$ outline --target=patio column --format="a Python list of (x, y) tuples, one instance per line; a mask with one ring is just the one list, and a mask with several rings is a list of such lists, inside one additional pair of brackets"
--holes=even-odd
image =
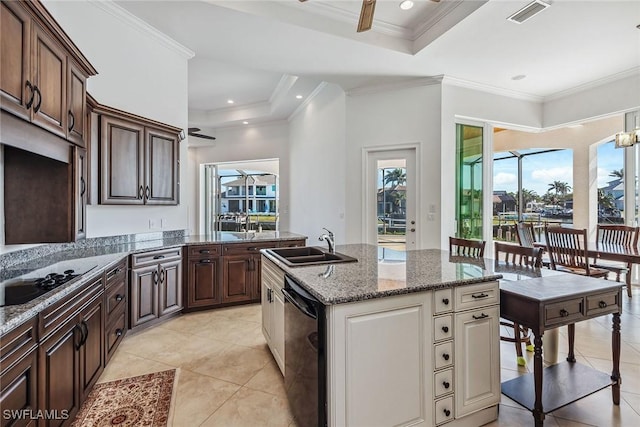
[(573, 159), (573, 223), (575, 228), (586, 228), (590, 242), (596, 239), (596, 227), (598, 219), (597, 214), (597, 149), (595, 144), (587, 146), (574, 148)]

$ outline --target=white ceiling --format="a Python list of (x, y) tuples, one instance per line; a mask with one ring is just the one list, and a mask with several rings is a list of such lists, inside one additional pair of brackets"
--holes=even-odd
[[(304, 100), (294, 98), (298, 93), (307, 98), (322, 81), (340, 84), (346, 90), (412, 78), (444, 75), (492, 90), (500, 90), (517, 96), (543, 100), (584, 85), (640, 72), (640, 0), (553, 0), (550, 7), (522, 24), (509, 23), (506, 18), (530, 2), (519, 0), (442, 0), (438, 3), (425, 0), (415, 0), (416, 6), (410, 11), (399, 10), (399, 0), (378, 0), (372, 31), (356, 33), (361, 0), (341, 0), (219, 1), (204, 1), (117, 1), (119, 5), (193, 51), (196, 55), (189, 63), (189, 124), (204, 129), (287, 118)], [(515, 75), (527, 75), (523, 80), (512, 80)], [(227, 99), (234, 99), (234, 105), (227, 104)]]

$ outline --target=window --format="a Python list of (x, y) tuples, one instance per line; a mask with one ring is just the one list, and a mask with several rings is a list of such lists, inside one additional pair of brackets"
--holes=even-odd
[(457, 227), (456, 234), (458, 237), (483, 239), (482, 221), (483, 203), (482, 155), (483, 147), (483, 127), (457, 124), (456, 129), (456, 215)]

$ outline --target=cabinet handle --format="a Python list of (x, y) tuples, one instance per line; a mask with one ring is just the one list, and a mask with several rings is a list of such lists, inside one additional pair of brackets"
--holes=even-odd
[(78, 350), (79, 350), (82, 345), (83, 340), (84, 336), (84, 332), (80, 324), (76, 324), (73, 329), (73, 334), (75, 335), (76, 328), (78, 330), (80, 334), (80, 338), (79, 342), (74, 344), (75, 349)]
[(472, 315), (473, 319), (478, 320), (483, 319), (489, 317), (487, 314), (483, 313), (482, 312), (480, 316)]
[(115, 300), (119, 302), (123, 300), (124, 299), (124, 295), (120, 294), (117, 294), (115, 298)]
[(154, 271), (152, 274), (152, 279), (154, 283), (154, 285), (157, 285), (158, 283), (158, 275), (157, 271)]
[(146, 199), (149, 199), (150, 197), (150, 187), (148, 186), (146, 186), (145, 195)]
[(567, 317), (569, 316), (569, 312), (565, 309), (561, 309), (559, 313), (561, 317)]
[(86, 185), (85, 181), (83, 177), (80, 177), (80, 188), (81, 186), (80, 196), (81, 198), (84, 196), (86, 189)]
[(445, 305), (449, 305), (449, 299), (447, 298), (443, 298), (442, 301), (443, 304)]
[(160, 283), (164, 283), (165, 277), (165, 271), (166, 270), (162, 269), (160, 271)]
[(449, 329), (448, 326), (442, 326), (442, 328), (441, 328), (444, 333), (448, 333)]
[(259, 248), (255, 247), (251, 247), (247, 248), (248, 251), (252, 251), (254, 252), (259, 250)]
[(82, 341), (81, 344), (82, 345), (86, 344), (86, 340), (87, 342), (89, 332), (87, 324), (83, 319), (81, 322), (81, 325), (84, 331), (84, 336)]
[(33, 86), (29, 80), (27, 80), (25, 84), (25, 87), (29, 89), (30, 89), (30, 95), (31, 95), (25, 106), (27, 110), (30, 109), (33, 103), (35, 94), (34, 88)]
[(139, 188), (138, 199), (143, 199), (144, 197), (144, 190), (142, 184)]
[(447, 409), (443, 409), (445, 410), (443, 411), (446, 417), (449, 417), (451, 413), (451, 411)]
[(450, 357), (451, 356), (447, 353), (443, 353), (442, 356), (442, 358), (446, 361), (448, 361)]
[(600, 308), (605, 308), (609, 305), (604, 301), (600, 301), (599, 304), (598, 304)]
[(442, 381), (444, 382), (442, 384), (445, 389), (449, 389), (450, 385), (450, 383), (446, 381)]
[(34, 86), (34, 90), (35, 92), (38, 96), (38, 101), (37, 103), (34, 107), (34, 113), (37, 113), (39, 110), (41, 106), (42, 100), (42, 96), (40, 91), (38, 87), (36, 86)]
[(157, 255), (153, 257), (154, 260), (161, 259), (165, 258), (165, 256), (163, 255)]
[(116, 337), (119, 337), (123, 335), (123, 330), (119, 328), (117, 329), (116, 329), (115, 333)]
[(272, 289), (268, 288), (267, 291), (267, 299), (269, 303), (273, 302), (272, 295)]
[(210, 263), (213, 261), (210, 259), (204, 259), (199, 261), (201, 263)]
[(68, 112), (68, 116), (70, 119), (70, 125), (68, 126), (68, 130), (70, 133), (73, 129), (75, 124), (75, 118), (73, 113), (70, 109)]
[(483, 293), (478, 294), (480, 295), (472, 294), (472, 298), (476, 299), (480, 299), (488, 297), (490, 295)]

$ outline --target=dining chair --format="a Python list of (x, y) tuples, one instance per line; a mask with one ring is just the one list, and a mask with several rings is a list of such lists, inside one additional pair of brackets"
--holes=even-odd
[(486, 247), (486, 242), (484, 241), (461, 238), (449, 237), (449, 251), (452, 255), (468, 257), (475, 258), (482, 258), (484, 255), (485, 245)]
[[(640, 232), (640, 228), (617, 224), (611, 225), (597, 224), (597, 244), (610, 244), (633, 248), (637, 247)], [(594, 258), (593, 263), (595, 267), (608, 270), (616, 274), (616, 281), (620, 282), (620, 277), (622, 273), (628, 274), (631, 270), (631, 263), (622, 264), (620, 263), (598, 260)], [(631, 290), (629, 285), (628, 294), (631, 295)]]
[[(504, 243), (499, 242), (495, 242), (494, 259), (497, 266), (524, 268), (536, 269), (542, 267), (542, 248), (527, 247)], [(506, 335), (501, 335), (500, 340), (508, 342), (514, 342), (516, 347), (517, 363), (520, 366), (525, 366), (526, 362), (522, 352), (522, 343), (524, 343), (528, 351), (533, 351), (534, 348), (531, 342), (531, 331), (515, 322), (504, 320), (500, 320), (500, 325), (513, 329), (513, 337)]]
[(542, 266), (549, 268), (550, 266), (550, 262), (548, 258), (544, 254), (545, 250), (536, 239), (533, 224), (525, 222), (516, 222), (516, 232), (518, 240), (520, 246), (529, 247), (541, 247), (542, 249), (541, 253), (542, 259)]
[(551, 269), (580, 275), (598, 278), (606, 278), (609, 273), (608, 270), (590, 265), (587, 248), (587, 233), (586, 229), (577, 229), (565, 228), (557, 226), (550, 226), (545, 229), (545, 236), (547, 248), (547, 252), (549, 253)]

